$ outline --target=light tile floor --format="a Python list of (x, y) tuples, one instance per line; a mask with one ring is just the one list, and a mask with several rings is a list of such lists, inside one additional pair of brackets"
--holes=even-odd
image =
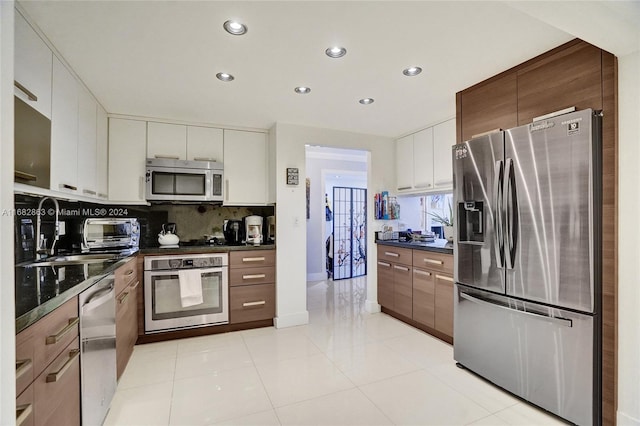
[(522, 402), (470, 373), (455, 366), (452, 347), (385, 314), (365, 313), (366, 281), (365, 277), (351, 280), (309, 282), (307, 287), (310, 321), (308, 325), (284, 329), (265, 328), (152, 344), (136, 346), (131, 360), (120, 381), (105, 425), (414, 425), (542, 425), (563, 424), (559, 420)]

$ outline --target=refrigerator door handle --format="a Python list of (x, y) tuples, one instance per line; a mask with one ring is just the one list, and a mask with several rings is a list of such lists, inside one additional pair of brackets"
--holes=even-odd
[(502, 206), (503, 202), (503, 185), (504, 173), (503, 160), (495, 161), (494, 170), (494, 194), (493, 205), (494, 239), (494, 245), (497, 268), (504, 268), (504, 249), (503, 226), (503, 210)]
[(506, 310), (516, 313), (528, 316), (537, 319), (567, 327), (573, 327), (573, 323), (571, 319), (564, 318), (558, 317), (553, 317), (540, 313), (515, 309), (499, 304), (472, 296), (466, 293), (460, 292), (460, 297), (474, 303), (482, 305), (489, 305), (489, 306)]
[(518, 240), (518, 209), (513, 159), (508, 158), (505, 165), (506, 173), (505, 183), (506, 189), (506, 195), (503, 196), (505, 200), (506, 222), (506, 245), (505, 250), (507, 269), (513, 269), (515, 264), (516, 249)]

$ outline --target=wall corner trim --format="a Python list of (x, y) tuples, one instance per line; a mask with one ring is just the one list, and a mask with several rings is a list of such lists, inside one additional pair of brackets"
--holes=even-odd
[(286, 315), (278, 316), (274, 319), (274, 326), (278, 329), (297, 326), (301, 325), (305, 325), (309, 323), (309, 313), (306, 309), (305, 311)]
[(381, 311), (381, 307), (377, 302), (377, 301), (367, 299), (365, 302), (365, 311), (372, 314), (375, 313), (380, 313)]

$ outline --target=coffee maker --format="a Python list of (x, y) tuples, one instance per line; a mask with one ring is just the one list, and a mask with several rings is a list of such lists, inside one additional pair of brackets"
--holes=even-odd
[(247, 216), (244, 219), (246, 230), (246, 241), (247, 245), (251, 244), (256, 245), (260, 245), (263, 241), (263, 217), (255, 215)]
[(224, 221), (223, 228), (223, 232), (226, 244), (231, 245), (239, 245), (244, 243), (245, 237), (245, 231), (242, 220), (236, 220), (230, 219)]

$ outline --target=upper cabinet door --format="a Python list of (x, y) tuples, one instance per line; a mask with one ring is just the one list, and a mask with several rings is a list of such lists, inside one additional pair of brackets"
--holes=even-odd
[[(45, 116), (51, 120), (52, 96), (52, 66), (53, 56), (51, 50), (26, 21), (18, 11), (15, 15), (15, 51), (14, 78), (17, 83), (14, 94)], [(29, 96), (29, 91), (33, 96)]]
[(51, 137), (51, 189), (54, 190), (78, 194), (78, 166), (78, 83), (74, 77), (58, 59), (54, 57), (53, 66), (52, 118)]
[(79, 194), (84, 196), (97, 197), (97, 182), (96, 178), (97, 150), (97, 103), (90, 93), (85, 88), (80, 88), (78, 102), (78, 149), (77, 153), (78, 169), (78, 178)]
[(434, 126), (433, 131), (433, 138), (434, 142), (433, 149), (433, 171), (434, 187), (439, 188), (445, 188), (452, 187), (453, 183), (452, 160), (452, 147), (456, 142), (456, 120), (452, 119)]
[(147, 123), (143, 121), (110, 118), (109, 123), (109, 201), (124, 202), (147, 203), (145, 194), (146, 186), (145, 178), (146, 170), (145, 156), (146, 148)]
[(182, 160), (186, 160), (187, 130), (187, 126), (181, 125), (152, 122), (148, 122), (147, 151), (147, 158), (169, 158)]
[(507, 129), (518, 126), (518, 87), (516, 73), (512, 72), (489, 82), (467, 89), (459, 94), (458, 114), (462, 114), (461, 137), (460, 143), (467, 141), (475, 135), (485, 133), (497, 129)]
[(429, 190), (433, 188), (433, 164), (434, 160), (433, 149), (433, 128), (430, 127), (414, 134), (413, 145), (413, 162), (414, 188), (420, 190)]
[(414, 151), (413, 153), (414, 145), (413, 141), (414, 139), (414, 135), (408, 135), (396, 141), (396, 168), (397, 174), (396, 179), (396, 186), (398, 191), (409, 190), (413, 189), (414, 177)]
[(223, 162), (223, 130), (214, 128), (191, 126), (187, 126), (187, 160), (206, 161), (212, 161)]
[(224, 130), (224, 143), (225, 205), (258, 205), (267, 203), (267, 137), (266, 133), (230, 130)]
[(96, 187), (98, 199), (108, 199), (108, 120), (106, 111), (99, 105), (97, 107), (97, 127), (96, 158)]

